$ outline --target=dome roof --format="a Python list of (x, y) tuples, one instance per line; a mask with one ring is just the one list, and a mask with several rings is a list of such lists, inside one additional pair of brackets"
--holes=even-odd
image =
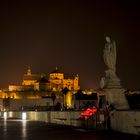
[(61, 73), (63, 72), (59, 72), (61, 71), (56, 67), (57, 68), (50, 73)]

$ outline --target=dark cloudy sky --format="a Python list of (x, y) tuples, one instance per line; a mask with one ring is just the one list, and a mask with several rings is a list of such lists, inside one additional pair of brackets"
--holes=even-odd
[(134, 89), (140, 89), (140, 12), (140, 5), (132, 0), (131, 2), (114, 0), (113, 2), (107, 1), (109, 0), (99, 2), (99, 0), (95, 1), (96, 0), (82, 2), (62, 1), (57, 2), (53, 1), (52, 3), (48, 2), (36, 1), (28, 2), (30, 1), (14, 1), (8, 2), (8, 0), (0, 4), (0, 87), (5, 87), (11, 84), (21, 84), (22, 76), (26, 71), (27, 67), (31, 66), (33, 73), (48, 73), (55, 69), (56, 66), (67, 75), (79, 74), (80, 78), (80, 86), (83, 88), (98, 88), (100, 79), (104, 75), (105, 67), (102, 56), (105, 42), (104, 34), (110, 34), (113, 39), (115, 39), (117, 46), (117, 73), (122, 82), (122, 84), (125, 88)]

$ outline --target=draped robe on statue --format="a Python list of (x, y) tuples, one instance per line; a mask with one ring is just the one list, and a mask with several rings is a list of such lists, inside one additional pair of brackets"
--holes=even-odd
[(105, 44), (104, 55), (103, 53), (104, 62), (106, 65), (109, 71), (110, 70), (114, 72), (115, 72), (116, 67), (115, 69), (116, 65), (116, 46), (114, 41), (112, 42), (108, 42)]

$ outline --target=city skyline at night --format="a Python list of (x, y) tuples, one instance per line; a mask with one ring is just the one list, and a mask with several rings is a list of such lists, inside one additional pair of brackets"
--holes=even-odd
[(45, 2), (46, 3), (36, 1), (30, 2), (9, 2), (7, 1), (0, 5), (1, 12), (0, 10), (0, 49), (0, 88), (7, 87), (12, 84), (18, 84), (22, 81), (21, 76), (25, 73), (28, 66), (32, 67), (33, 73), (43, 73), (47, 74), (54, 70), (56, 66), (67, 75), (71, 74), (72, 75), (78, 74), (79, 76), (80, 87), (87, 89), (95, 89), (99, 87), (101, 77), (104, 76), (104, 72), (106, 68), (103, 61), (103, 51), (105, 43), (105, 35), (108, 34), (116, 41), (117, 51), (117, 74), (121, 81), (124, 88), (139, 90), (140, 67), (139, 63), (140, 57), (139, 53), (140, 49), (140, 37), (139, 35), (140, 31), (139, 24), (140, 26), (139, 18), (140, 14), (139, 9), (139, 5), (135, 2), (122, 1), (114, 2), (105, 1), (101, 2), (92, 1), (82, 2), (57, 2), (53, 3)]

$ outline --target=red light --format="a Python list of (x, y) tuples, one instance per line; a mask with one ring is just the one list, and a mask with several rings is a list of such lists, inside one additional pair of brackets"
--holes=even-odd
[(96, 108), (89, 108), (87, 109), (81, 113), (81, 117), (87, 119), (91, 116), (96, 114), (97, 110)]

